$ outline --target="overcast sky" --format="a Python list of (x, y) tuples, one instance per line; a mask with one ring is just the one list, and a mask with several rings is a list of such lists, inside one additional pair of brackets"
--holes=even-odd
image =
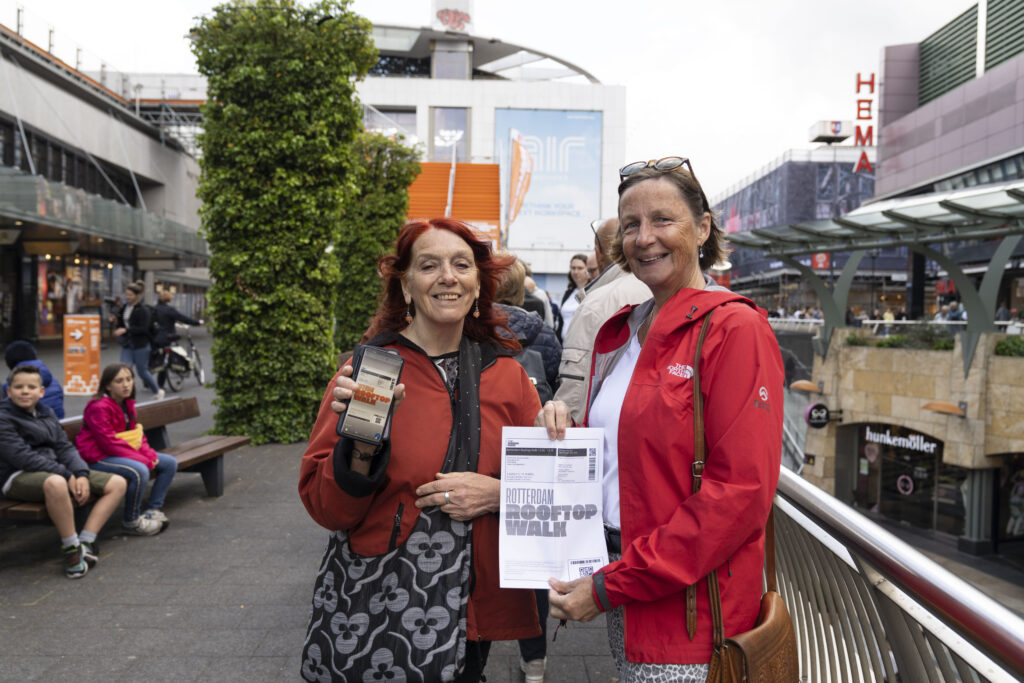
[[(882, 46), (920, 41), (971, 6), (972, 0), (725, 0), (694, 2), (690, 0), (476, 0), (473, 32), (555, 55), (587, 70), (604, 83), (626, 86), (627, 104), (626, 159), (605, 160), (617, 167), (628, 161), (672, 155), (689, 156), (709, 195), (716, 195), (792, 148), (808, 148), (807, 131), (816, 120), (855, 118), (855, 74), (877, 72)], [(57, 48), (77, 45), (120, 71), (195, 72), (185, 35), (196, 17), (219, 3), (202, 0), (0, 0), (0, 23), (14, 27), (16, 4), (24, 4), (27, 35), (46, 46), (46, 29), (53, 26)], [(424, 26), (430, 23), (430, 0), (355, 0), (352, 9), (378, 23)]]

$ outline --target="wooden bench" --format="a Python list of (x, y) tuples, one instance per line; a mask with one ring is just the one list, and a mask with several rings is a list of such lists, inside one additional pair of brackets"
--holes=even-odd
[[(167, 425), (200, 416), (197, 398), (172, 397), (162, 400), (136, 404), (137, 421), (143, 425), (147, 440), (155, 450), (174, 456), (178, 462), (178, 471), (200, 473), (208, 496), (222, 496), (224, 487), (223, 454), (250, 443), (251, 437), (207, 435), (198, 437), (179, 444), (170, 445), (166, 429)], [(0, 517), (16, 521), (44, 521), (49, 519), (44, 504), (0, 499)], [(82, 416), (60, 420), (69, 439), (73, 442), (82, 426)]]

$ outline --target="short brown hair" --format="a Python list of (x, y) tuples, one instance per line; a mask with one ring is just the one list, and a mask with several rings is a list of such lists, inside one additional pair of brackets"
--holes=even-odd
[[(719, 224), (716, 214), (707, 202), (706, 196), (698, 180), (685, 167), (681, 166), (669, 172), (662, 172), (650, 166), (628, 176), (619, 183), (618, 192), (620, 200), (625, 191), (643, 181), (664, 178), (668, 180), (676, 187), (691, 213), (695, 222), (699, 222), (701, 216), (706, 213), (710, 216), (710, 229), (708, 237), (702, 246), (703, 256), (699, 260), (701, 271), (707, 271), (716, 263), (725, 258), (726, 254), (724, 245), (725, 235)], [(622, 250), (622, 233), (620, 228), (610, 250), (610, 256), (628, 273), (629, 267)]]
[[(497, 302), (522, 307), (525, 297), (525, 282), (526, 272), (525, 265), (520, 259), (516, 258), (510, 267), (502, 273), (495, 299)], [(498, 255), (506, 255), (508, 252), (502, 252)]]
[(8, 385), (13, 384), (13, 381), (16, 376), (22, 374), (34, 374), (40, 377), (40, 385), (42, 385), (42, 372), (37, 366), (25, 363), (27, 364), (19, 364), (12, 369), (8, 377), (7, 382)]
[(157, 299), (159, 303), (170, 303), (173, 299), (174, 295), (168, 290), (163, 290), (158, 294)]

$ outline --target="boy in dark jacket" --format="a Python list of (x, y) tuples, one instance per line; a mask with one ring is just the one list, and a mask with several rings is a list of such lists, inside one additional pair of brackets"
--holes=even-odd
[[(31, 365), (18, 365), (8, 377), (7, 400), (0, 402), (0, 488), (5, 496), (11, 499), (45, 503), (47, 511), (61, 538), (66, 574), (69, 578), (80, 578), (98, 559), (96, 538), (103, 525), (118, 506), (125, 493), (126, 481), (120, 476), (91, 470), (68, 439), (53, 410), (40, 402), (45, 392), (40, 369)], [(80, 535), (75, 530), (74, 506), (88, 503), (91, 494), (97, 498)]]

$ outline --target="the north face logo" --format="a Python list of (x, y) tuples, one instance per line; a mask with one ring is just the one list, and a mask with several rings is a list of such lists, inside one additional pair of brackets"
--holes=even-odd
[(687, 380), (693, 376), (693, 370), (692, 366), (679, 363), (675, 363), (667, 368), (668, 372), (673, 375)]

